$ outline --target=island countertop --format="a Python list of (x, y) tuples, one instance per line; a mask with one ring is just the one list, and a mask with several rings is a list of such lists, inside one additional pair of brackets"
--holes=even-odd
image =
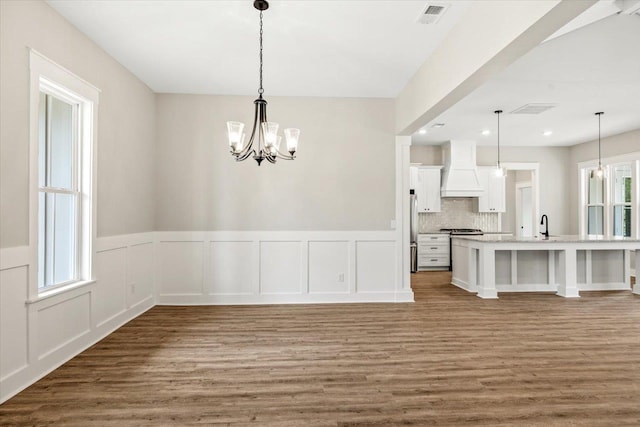
[(608, 236), (565, 235), (553, 235), (548, 237), (522, 237), (510, 235), (492, 234), (487, 234), (483, 235), (458, 235), (452, 236), (452, 238), (470, 240), (479, 242), (494, 243), (547, 243), (612, 243), (623, 242), (640, 243), (640, 239), (630, 237)]
[[(579, 291), (631, 290), (631, 263), (632, 251), (635, 251), (636, 268), (640, 263), (640, 239), (635, 237), (596, 236), (580, 235), (561, 235), (545, 237), (521, 237), (509, 235), (456, 235), (452, 236), (451, 252), (453, 269), (451, 283), (470, 292), (476, 292), (480, 298), (497, 298), (497, 292), (554, 292), (563, 297), (579, 297)], [(632, 292), (640, 294), (640, 284), (637, 283)]]

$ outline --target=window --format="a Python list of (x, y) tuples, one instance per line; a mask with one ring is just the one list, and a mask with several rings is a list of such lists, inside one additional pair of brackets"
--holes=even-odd
[(588, 177), (587, 218), (587, 234), (592, 235), (600, 235), (604, 234), (604, 185), (605, 179), (599, 179), (591, 176), (591, 169), (586, 172)]
[(612, 168), (612, 205), (613, 235), (631, 237), (632, 217), (632, 164), (624, 164), (622, 165), (617, 165)]
[(39, 96), (38, 169), (38, 183), (39, 187), (38, 202), (38, 289), (78, 281), (78, 268), (77, 251), (80, 246), (78, 239), (82, 233), (78, 229), (80, 213), (78, 177), (77, 173), (79, 164), (78, 130), (77, 121), (79, 105), (60, 98), (52, 93), (41, 91)]
[(584, 162), (579, 164), (580, 190), (579, 233), (598, 236), (633, 237), (640, 239), (640, 152), (634, 152), (611, 158), (603, 159), (604, 175), (602, 179), (591, 178), (590, 172), (597, 166), (597, 161)]
[(81, 79), (32, 50), (30, 56), (31, 79), (30, 172), (31, 179), (30, 218), (30, 245), (32, 265), (29, 291), (31, 299), (37, 299), (43, 292), (63, 290), (68, 286), (92, 281), (93, 242), (95, 234), (94, 221), (95, 208), (94, 149), (96, 111), (98, 102), (98, 90)]

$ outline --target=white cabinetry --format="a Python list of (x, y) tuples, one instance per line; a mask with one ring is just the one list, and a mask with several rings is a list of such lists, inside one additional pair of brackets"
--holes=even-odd
[(418, 234), (418, 270), (422, 271), (427, 270), (439, 269), (440, 270), (449, 268), (450, 260), (450, 253), (449, 240), (450, 238), (448, 234)]
[(500, 177), (495, 175), (495, 168), (491, 167), (479, 167), (478, 172), (480, 183), (484, 190), (484, 195), (478, 198), (478, 212), (485, 212), (492, 213), (505, 212), (506, 207), (505, 196), (505, 176)]
[(415, 194), (417, 195), (418, 209), (418, 213), (427, 213), (440, 212), (441, 210), (440, 188), (441, 178), (441, 172), (442, 166), (423, 166), (417, 168), (417, 184), (415, 190)]

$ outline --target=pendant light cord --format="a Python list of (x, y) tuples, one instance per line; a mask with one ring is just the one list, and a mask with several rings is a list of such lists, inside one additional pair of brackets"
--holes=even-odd
[(261, 9), (260, 14), (260, 38), (259, 61), (260, 65), (259, 76), (259, 88), (258, 92), (261, 99), (264, 92), (263, 85), (263, 12)]
[(599, 126), (598, 145), (598, 151), (599, 165), (599, 169), (603, 168), (602, 167), (601, 158), (601, 117), (602, 113), (597, 113), (598, 117)]
[(497, 143), (498, 151), (497, 155), (498, 163), (498, 167), (500, 167), (500, 113), (497, 113), (498, 119), (498, 128)]
[(497, 167), (499, 168), (501, 167), (500, 158), (500, 114), (504, 111), (500, 110), (497, 110), (493, 112), (497, 115), (498, 119), (497, 124)]

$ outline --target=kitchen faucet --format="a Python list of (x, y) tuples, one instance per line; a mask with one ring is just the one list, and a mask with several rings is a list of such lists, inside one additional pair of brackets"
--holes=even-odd
[(545, 231), (540, 233), (542, 235), (546, 237), (544, 238), (548, 238), (549, 237), (548, 224), (548, 218), (546, 214), (543, 214), (541, 218), (540, 226), (541, 225), (545, 225)]

